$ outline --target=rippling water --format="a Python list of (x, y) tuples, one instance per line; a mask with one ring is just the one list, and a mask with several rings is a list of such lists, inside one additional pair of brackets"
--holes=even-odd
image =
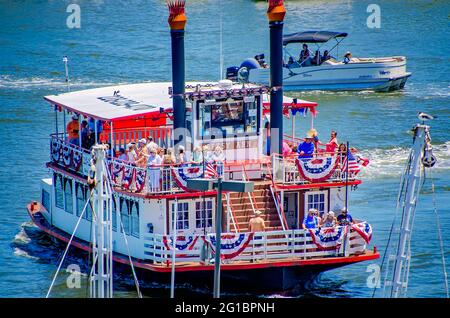
[[(170, 39), (167, 24), (167, 11), (163, 1), (86, 1), (77, 1), (81, 7), (81, 30), (72, 30), (65, 27), (67, 1), (0, 1), (0, 138), (3, 142), (0, 152), (2, 163), (0, 167), (0, 203), (3, 207), (0, 218), (0, 297), (41, 297), (45, 295), (62, 253), (61, 247), (29, 224), (25, 208), (26, 202), (39, 197), (39, 180), (48, 175), (44, 164), (48, 157), (48, 135), (53, 127), (53, 113), (42, 96), (65, 91), (64, 72), (62, 56), (69, 55), (72, 90), (122, 83), (170, 80)], [(366, 24), (366, 7), (374, 1), (287, 1), (286, 33), (309, 29), (329, 29), (347, 32), (351, 35), (344, 41), (341, 50), (351, 50), (355, 56), (407, 55), (408, 69), (413, 72), (405, 90), (389, 93), (355, 92), (311, 92), (291, 95), (319, 102), (319, 115), (315, 125), (325, 140), (331, 129), (337, 129), (339, 141), (348, 141), (370, 158), (371, 164), (362, 174), (363, 183), (351, 196), (351, 210), (354, 216), (366, 218), (374, 227), (374, 243), (383, 253), (394, 212), (399, 180), (411, 143), (410, 129), (416, 121), (416, 113), (420, 110), (439, 116), (431, 125), (434, 150), (439, 162), (432, 173), (444, 237), (450, 237), (450, 108), (448, 15), (450, 5), (449, 1), (375, 1), (381, 8), (382, 29), (367, 29)], [(242, 59), (264, 52), (268, 55), (268, 31), (264, 1), (234, 0), (190, 0), (187, 7), (186, 60), (188, 80), (217, 80), (219, 76), (219, 16), (223, 15), (224, 65), (239, 65)], [(444, 288), (433, 207), (430, 178), (426, 184), (418, 205), (413, 236), (409, 297), (444, 297)], [(325, 273), (316, 281), (291, 292), (262, 296), (275, 297), (370, 297), (373, 291), (366, 286), (368, 262)], [(87, 295), (85, 275), (81, 290), (67, 290), (64, 283), (67, 274), (63, 273), (54, 290), (54, 295), (64, 297), (83, 297)], [(132, 279), (126, 272), (116, 279), (116, 296), (135, 297)], [(168, 296), (167, 287), (148, 283), (143, 286), (145, 296)], [(70, 255), (70, 261), (80, 264), (83, 273), (87, 272), (86, 255)], [(190, 292), (189, 286), (181, 286), (180, 294)], [(446, 258), (450, 253), (449, 243), (445, 243)], [(306, 129), (298, 126), (297, 134), (304, 134)], [(194, 290), (200, 296), (208, 291)]]

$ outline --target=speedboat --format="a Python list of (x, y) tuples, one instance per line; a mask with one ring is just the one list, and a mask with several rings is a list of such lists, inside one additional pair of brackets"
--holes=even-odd
[[(406, 57), (402, 56), (380, 57), (375, 58), (349, 57), (347, 61), (339, 60), (339, 45), (348, 34), (343, 32), (321, 31), (307, 31), (284, 35), (283, 42), (284, 59), (283, 64), (283, 86), (285, 90), (331, 90), (335, 91), (356, 90), (391, 91), (404, 88), (407, 80), (411, 73), (406, 71)], [(227, 78), (232, 79), (238, 79), (242, 81), (267, 85), (269, 84), (270, 68), (264, 61), (264, 55), (260, 54), (252, 58), (244, 60), (240, 67), (231, 67), (227, 69)], [(306, 45), (307, 58), (299, 59), (297, 55), (289, 52), (288, 45), (299, 44)], [(308, 44), (316, 45), (315, 53), (309, 50)], [(335, 45), (326, 50), (325, 45), (331, 43)], [(324, 59), (323, 53), (327, 50), (328, 54)]]

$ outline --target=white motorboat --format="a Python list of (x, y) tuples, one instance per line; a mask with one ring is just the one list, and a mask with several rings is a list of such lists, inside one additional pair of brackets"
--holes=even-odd
[[(361, 90), (390, 91), (402, 89), (411, 73), (406, 71), (406, 57), (398, 56), (371, 58), (351, 57), (345, 62), (332, 56), (334, 54), (339, 55), (339, 43), (346, 37), (347, 33), (327, 31), (307, 31), (284, 35), (283, 40), (284, 57), (283, 80), (283, 86), (285, 90)], [(229, 67), (226, 75), (230, 79), (238, 79), (249, 82), (268, 85), (269, 83), (270, 69), (264, 61), (264, 55), (262, 54), (246, 60), (238, 67)], [(306, 46), (307, 57), (303, 59), (289, 52), (288, 48), (289, 44), (313, 44), (317, 46), (314, 53)], [(321, 47), (333, 40), (337, 41), (333, 47), (327, 50), (329, 54), (326, 58), (322, 55), (325, 51), (321, 52)]]

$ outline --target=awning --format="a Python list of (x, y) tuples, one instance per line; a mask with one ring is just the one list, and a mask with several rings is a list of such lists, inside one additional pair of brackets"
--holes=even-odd
[[(315, 116), (317, 112), (315, 108), (319, 105), (315, 102), (314, 102), (283, 96), (283, 114), (286, 114), (290, 110), (301, 109), (309, 109), (309, 110), (313, 116)], [(270, 113), (270, 96), (269, 94), (265, 94), (264, 96), (263, 94), (263, 114), (265, 115)]]
[(137, 118), (150, 118), (172, 110), (172, 100), (167, 92), (172, 83), (166, 83), (148, 83), (112, 86), (92, 89), (55, 95), (45, 96), (45, 100), (52, 104), (76, 113), (102, 120), (109, 121), (113, 121)]
[(283, 36), (283, 45), (285, 46), (291, 43), (323, 43), (327, 42), (331, 39), (341, 37), (345, 37), (349, 34), (343, 32), (325, 31), (303, 31), (305, 32), (300, 32), (289, 34)]

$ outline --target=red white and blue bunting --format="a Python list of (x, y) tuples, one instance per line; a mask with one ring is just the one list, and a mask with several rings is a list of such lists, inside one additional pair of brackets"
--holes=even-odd
[(52, 161), (57, 162), (59, 162), (61, 154), (61, 143), (56, 139), (52, 139), (51, 144), (51, 149)]
[(135, 177), (135, 168), (131, 166), (125, 166), (123, 171), (122, 180), (121, 184), (124, 189), (129, 189)]
[(135, 169), (135, 179), (136, 191), (137, 193), (141, 192), (144, 188), (146, 182), (147, 170), (148, 169)]
[(117, 183), (118, 177), (119, 179), (120, 174), (124, 169), (124, 167), (122, 163), (118, 162), (114, 162), (112, 163), (111, 164), (112, 175), (111, 177), (114, 182)]
[(71, 166), (72, 162), (72, 150), (69, 146), (65, 145), (66, 146), (63, 146), (62, 154), (62, 158), (64, 166), (67, 168), (68, 168)]
[(352, 229), (356, 231), (364, 240), (367, 244), (369, 244), (372, 237), (372, 229), (371, 225), (367, 222), (360, 222), (362, 223), (352, 224)]
[(347, 234), (348, 228), (347, 226), (342, 226), (338, 227), (328, 227), (313, 229), (309, 229), (310, 234), (313, 241), (316, 246), (320, 249), (338, 249), (342, 245), (344, 237)]
[(325, 181), (331, 177), (337, 166), (337, 156), (331, 156), (329, 157), (317, 158), (308, 160), (296, 158), (296, 165), (299, 172), (302, 178), (311, 182), (320, 182)]
[[(241, 254), (247, 247), (254, 236), (254, 233), (238, 233), (234, 234), (221, 234), (221, 259), (231, 259)], [(210, 244), (213, 254), (215, 253), (216, 238), (215, 234), (209, 234), (205, 237), (205, 241)]]
[(198, 165), (193, 164), (189, 165), (183, 166), (177, 168), (173, 168), (172, 170), (172, 174), (177, 185), (182, 189), (186, 191), (195, 191), (197, 190), (189, 189), (187, 186), (187, 180), (197, 178), (201, 178), (203, 175), (203, 169), (202, 165)]
[[(177, 236), (176, 239), (175, 249), (178, 251), (190, 250), (194, 250), (193, 249), (199, 237), (198, 235), (186, 235), (182, 236)], [(167, 250), (173, 250), (173, 236), (171, 235), (165, 235), (167, 236), (163, 236), (163, 243)]]

